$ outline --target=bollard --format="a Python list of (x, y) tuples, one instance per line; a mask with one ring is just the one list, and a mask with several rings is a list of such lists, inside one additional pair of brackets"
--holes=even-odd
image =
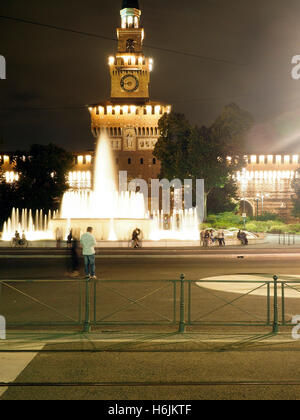
[(180, 287), (181, 285), (180, 294), (180, 317), (179, 328), (178, 332), (181, 333), (185, 333), (186, 328), (185, 321), (185, 278), (184, 274), (181, 274), (180, 279)]
[(273, 276), (274, 282), (274, 314), (273, 329), (273, 333), (276, 334), (277, 334), (279, 330), (278, 319), (278, 285), (277, 280), (278, 282), (278, 278), (275, 274), (275, 276)]
[(90, 333), (91, 331), (90, 312), (90, 278), (87, 278), (86, 281), (86, 302), (85, 317), (84, 328), (83, 332), (86, 333)]

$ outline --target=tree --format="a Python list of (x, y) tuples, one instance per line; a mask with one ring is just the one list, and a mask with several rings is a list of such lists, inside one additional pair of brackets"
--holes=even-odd
[(159, 127), (161, 135), (155, 147), (154, 154), (161, 162), (161, 169), (160, 178), (164, 177), (170, 179), (179, 178), (182, 182), (186, 179), (192, 179), (194, 187), (197, 179), (205, 179), (205, 219), (207, 212), (207, 200), (210, 193), (216, 188), (223, 189), (232, 178), (233, 174), (245, 165), (245, 138), (253, 123), (253, 119), (249, 113), (240, 109), (236, 104), (229, 104), (224, 110), (211, 127), (192, 127), (183, 114), (171, 113), (163, 116), (159, 122)]
[(189, 142), (192, 134), (193, 128), (183, 114), (173, 113), (166, 114), (160, 119), (158, 124), (161, 135), (156, 145), (154, 152), (154, 156), (160, 160), (161, 164), (161, 171), (159, 177), (161, 178), (166, 178), (170, 180), (177, 178), (184, 180), (188, 171), (189, 149)]
[(19, 180), (16, 184), (16, 206), (20, 208), (43, 209), (47, 211), (57, 209), (61, 198), (64, 192), (68, 189), (67, 180), (67, 172), (71, 170), (73, 165), (73, 159), (72, 155), (61, 148), (52, 144), (46, 146), (35, 144), (32, 145), (28, 154), (21, 152), (17, 152), (14, 157), (15, 169), (19, 175)]
[(208, 196), (207, 201), (207, 206), (210, 214), (217, 214), (227, 212), (236, 212), (238, 205), (237, 207), (238, 196), (237, 191), (238, 189), (235, 183), (227, 182), (223, 188), (214, 188)]
[(15, 184), (11, 184), (7, 183), (4, 176), (3, 167), (3, 162), (0, 162), (0, 231), (2, 231), (2, 226), (4, 222), (8, 219), (11, 213), (11, 211), (15, 204), (16, 196), (16, 191)]
[[(292, 195), (292, 204), (293, 202), (292, 216), (300, 218), (300, 179), (297, 177), (296, 176), (292, 182), (292, 185), (291, 185), (294, 192)], [(297, 172), (299, 175), (300, 170), (298, 170)]]

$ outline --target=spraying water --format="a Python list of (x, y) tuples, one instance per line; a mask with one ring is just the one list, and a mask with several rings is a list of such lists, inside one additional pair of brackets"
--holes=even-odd
[(44, 214), (42, 210), (36, 212), (34, 217), (31, 210), (13, 210), (11, 217), (4, 225), (2, 240), (11, 240), (16, 230), (24, 232), (28, 240), (53, 239), (58, 229), (62, 232), (65, 239), (71, 229), (84, 232), (89, 225), (93, 227), (97, 240), (118, 241), (128, 241), (131, 237), (132, 232), (137, 226), (142, 230), (144, 238), (157, 241), (162, 239), (185, 240), (199, 240), (199, 234), (198, 219), (196, 209), (175, 211), (171, 217), (167, 218), (163, 211), (154, 213), (151, 218), (147, 211), (143, 194), (138, 192), (118, 192), (116, 172), (110, 142), (106, 135), (102, 135), (99, 139), (96, 153), (94, 169), (94, 185), (93, 190), (69, 190), (63, 195), (60, 214), (51, 212)]

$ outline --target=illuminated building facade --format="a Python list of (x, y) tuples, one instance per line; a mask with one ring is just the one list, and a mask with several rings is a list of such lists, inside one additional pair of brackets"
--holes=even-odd
[[(151, 101), (149, 93), (150, 76), (153, 68), (153, 60), (144, 56), (143, 45), (145, 34), (144, 29), (141, 25), (141, 11), (137, 0), (123, 0), (121, 12), (121, 26), (117, 29), (118, 45), (117, 52), (108, 59), (111, 82), (111, 92), (109, 101), (92, 105), (89, 109), (91, 120), (91, 131), (96, 140), (102, 134), (106, 134), (110, 140), (114, 155), (117, 170), (127, 170), (129, 179), (141, 178), (147, 181), (158, 177), (160, 169), (160, 164), (153, 155), (153, 151), (160, 134), (158, 128), (158, 121), (166, 113), (171, 112), (171, 106)], [(246, 156), (246, 165), (244, 169), (236, 174), (234, 178), (239, 188), (239, 198), (241, 202), (241, 211), (251, 215), (261, 214), (262, 211), (278, 213), (286, 217), (290, 214), (292, 203), (291, 199), (292, 191), (291, 184), (300, 166), (299, 155), (252, 155)], [(94, 152), (82, 153), (74, 153), (74, 170), (67, 175), (70, 188), (75, 189), (91, 189), (93, 184), (93, 168)], [(2, 163), (6, 182), (15, 182), (18, 178), (11, 163), (11, 157), (8, 152), (0, 157)]]

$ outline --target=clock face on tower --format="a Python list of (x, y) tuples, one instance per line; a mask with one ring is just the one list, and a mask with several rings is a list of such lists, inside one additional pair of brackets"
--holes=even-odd
[(133, 92), (137, 90), (139, 86), (139, 81), (137, 77), (133, 75), (127, 75), (123, 76), (120, 82), (120, 84), (121, 88), (127, 92)]

